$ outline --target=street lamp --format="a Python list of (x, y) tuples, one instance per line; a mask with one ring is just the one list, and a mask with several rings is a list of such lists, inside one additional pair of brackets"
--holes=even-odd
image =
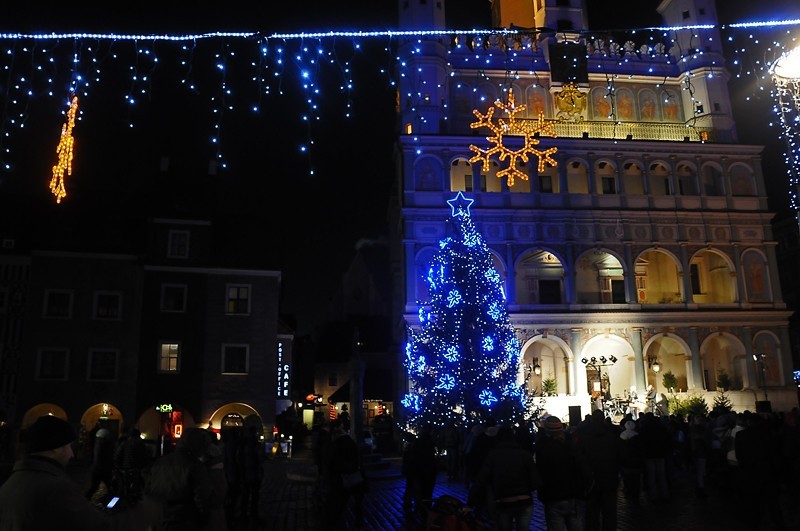
[(790, 181), (790, 195), (791, 205), (796, 211), (796, 221), (800, 224), (798, 197), (800, 190), (800, 45), (780, 56), (770, 69), (774, 83), (773, 97), (776, 101), (775, 112), (780, 116), (783, 136), (787, 144), (788, 150), (786, 157)]
[(541, 374), (541, 367), (539, 363), (538, 358), (533, 358), (533, 370), (534, 372), (537, 376)]
[(769, 402), (768, 395), (766, 384), (766, 369), (765, 365), (766, 353), (759, 353), (757, 354), (753, 354), (753, 358), (756, 363), (760, 369), (761, 379), (761, 383), (765, 396), (765, 401)]

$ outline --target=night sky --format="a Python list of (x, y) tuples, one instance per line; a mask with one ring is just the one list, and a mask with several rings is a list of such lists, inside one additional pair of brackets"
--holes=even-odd
[[(342, 60), (353, 57), (354, 87), (350, 95), (351, 118), (344, 118), (348, 99), (338, 90), (339, 78), (329, 67), (320, 68), (319, 120), (309, 129), (299, 118), (307, 109), (296, 75), (286, 75), (268, 97), (259, 92), (248, 68), (226, 70), (226, 80), (233, 93), (227, 101), (236, 108), (225, 111), (221, 122), (221, 149), (229, 168), (208, 176), (208, 164), (217, 151), (210, 141), (217, 120), (211, 100), (220, 89), (219, 74), (211, 60), (196, 60), (190, 69), (199, 89), (194, 93), (180, 84), (186, 73), (178, 65), (174, 43), (140, 43), (156, 50), (161, 60), (155, 68), (143, 61), (139, 75), (149, 75), (148, 91), (131, 110), (122, 98), (130, 88), (129, 60), (105, 59), (100, 86), (81, 102), (81, 120), (75, 128), (76, 151), (72, 177), (67, 180), (68, 197), (58, 206), (47, 189), (68, 94), (38, 95), (30, 101), (28, 123), (1, 144), (12, 149), (3, 159), (13, 164), (12, 171), (0, 170), (1, 231), (35, 229), (66, 245), (59, 230), (71, 225), (70, 239), (78, 232), (87, 239), (135, 238), (127, 220), (146, 215), (166, 216), (177, 210), (212, 218), (230, 249), (247, 246), (251, 251), (230, 253), (231, 265), (282, 270), (284, 285), (281, 313), (300, 315), (299, 331), (309, 331), (324, 320), (328, 302), (360, 239), (387, 236), (386, 208), (394, 176), (392, 145), (395, 134), (394, 91), (381, 68), (391, 68), (391, 59), (383, 50), (386, 41), (363, 40), (361, 53), (354, 55), (347, 42), (342, 45)], [(47, 32), (70, 31), (174, 34), (219, 31), (256, 31), (267, 35), (297, 31), (397, 29), (396, 0), (341, 2), (262, 2), (254, 7), (235, 2), (208, 7), (164, 8), (160, 4), (136, 3), (124, 12), (35, 3), (5, 11), (0, 19), (0, 32)], [(752, 89), (750, 79), (731, 84), (741, 142), (768, 145), (765, 158), (773, 210), (785, 210), (788, 200), (777, 127), (769, 127), (771, 103), (765, 98), (741, 105)], [(590, 28), (628, 28), (660, 24), (655, 1), (636, 0), (617, 2), (587, 0)], [(756, 4), (738, 1), (717, 2), (721, 23), (758, 19), (784, 18), (784, 13), (800, 16), (796, 0)], [(450, 0), (448, 28), (490, 27), (489, 0)], [(218, 39), (198, 42), (194, 58), (209, 57), (224, 48)], [(240, 39), (228, 41), (228, 52), (251, 54), (253, 46)], [(308, 156), (297, 150), (310, 139), (315, 141)], [(0, 70), (0, 95), (9, 88)], [(132, 43), (119, 44), (114, 51), (131, 50)], [(257, 102), (262, 110), (256, 114), (248, 109)], [(160, 169), (164, 158), (170, 160), (167, 172)], [(58, 45), (69, 50), (72, 42)]]

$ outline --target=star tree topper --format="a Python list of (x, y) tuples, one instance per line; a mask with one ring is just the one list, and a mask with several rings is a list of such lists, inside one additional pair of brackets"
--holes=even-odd
[[(473, 113), (479, 120), (469, 125), (473, 130), (482, 127), (488, 127), (493, 134), (486, 139), (495, 146), (485, 150), (473, 145), (468, 146), (477, 154), (470, 158), (470, 162), (482, 162), (483, 172), (488, 172), (490, 157), (497, 154), (500, 161), (509, 160), (509, 166), (496, 174), (497, 178), (507, 177), (509, 187), (513, 186), (516, 177), (528, 181), (528, 176), (517, 168), (517, 160), (528, 162), (530, 154), (538, 157), (538, 172), (544, 171), (545, 163), (555, 167), (558, 163), (549, 156), (557, 151), (557, 147), (552, 147), (542, 151), (533, 147), (540, 143), (537, 134), (545, 134), (552, 137), (556, 136), (550, 124), (544, 121), (543, 114), (539, 113), (538, 121), (532, 126), (526, 124), (517, 120), (516, 115), (526, 109), (525, 105), (515, 106), (514, 94), (510, 91), (507, 105), (498, 99), (487, 111), (485, 115), (480, 113), (476, 108)], [(522, 148), (514, 150), (504, 145), (503, 140), (504, 135), (524, 135), (524, 144)], [(505, 117), (493, 121), (495, 107), (503, 111)]]

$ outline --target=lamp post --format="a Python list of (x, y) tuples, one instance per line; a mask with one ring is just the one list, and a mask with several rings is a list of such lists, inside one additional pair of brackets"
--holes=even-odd
[(759, 353), (757, 354), (753, 354), (753, 358), (760, 370), (761, 380), (761, 385), (765, 395), (765, 402), (769, 402), (767, 389), (766, 384), (766, 370), (765, 363), (766, 353)]
[(786, 156), (790, 181), (790, 196), (791, 206), (795, 209), (796, 220), (800, 226), (800, 204), (798, 204), (798, 194), (800, 194), (800, 45), (781, 55), (775, 63), (771, 66), (770, 70), (774, 83), (773, 97), (776, 103), (775, 112), (779, 115), (782, 128), (782, 135), (786, 141), (788, 150)]

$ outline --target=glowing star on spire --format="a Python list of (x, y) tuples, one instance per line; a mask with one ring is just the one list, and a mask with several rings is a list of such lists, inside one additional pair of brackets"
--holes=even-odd
[[(500, 161), (509, 160), (509, 166), (496, 173), (497, 178), (507, 177), (508, 186), (512, 187), (516, 178), (528, 181), (528, 176), (517, 168), (517, 161), (528, 162), (530, 154), (538, 157), (538, 172), (544, 171), (545, 163), (555, 167), (558, 163), (549, 156), (558, 151), (555, 146), (542, 151), (533, 148), (541, 142), (536, 136), (544, 134), (552, 137), (556, 136), (550, 124), (545, 122), (541, 112), (536, 123), (532, 127), (517, 120), (516, 115), (526, 109), (525, 105), (515, 106), (514, 93), (510, 91), (507, 105), (498, 100), (494, 103), (494, 107), (490, 107), (484, 116), (477, 110), (473, 110), (473, 114), (477, 117), (479, 121), (469, 124), (472, 129), (487, 127), (495, 135), (486, 137), (494, 146), (485, 150), (473, 145), (468, 147), (477, 154), (468, 160), (472, 162), (482, 162), (483, 171), (488, 172), (491, 155), (497, 155)], [(503, 144), (503, 135), (522, 135), (524, 139), (524, 146), (517, 150), (512, 150)], [(495, 107), (503, 111), (505, 117), (494, 120), (494, 113)]]
[(67, 195), (64, 183), (64, 172), (71, 176), (74, 144), (74, 139), (72, 134), (78, 110), (78, 97), (73, 95), (71, 101), (70, 107), (67, 113), (67, 117), (66, 121), (62, 127), (61, 136), (56, 151), (58, 157), (58, 161), (52, 169), (53, 173), (49, 186), (58, 204)]
[(447, 200), (447, 202), (451, 207), (451, 217), (463, 216), (470, 217), (470, 206), (474, 203), (474, 199), (466, 198), (460, 190), (454, 198)]

